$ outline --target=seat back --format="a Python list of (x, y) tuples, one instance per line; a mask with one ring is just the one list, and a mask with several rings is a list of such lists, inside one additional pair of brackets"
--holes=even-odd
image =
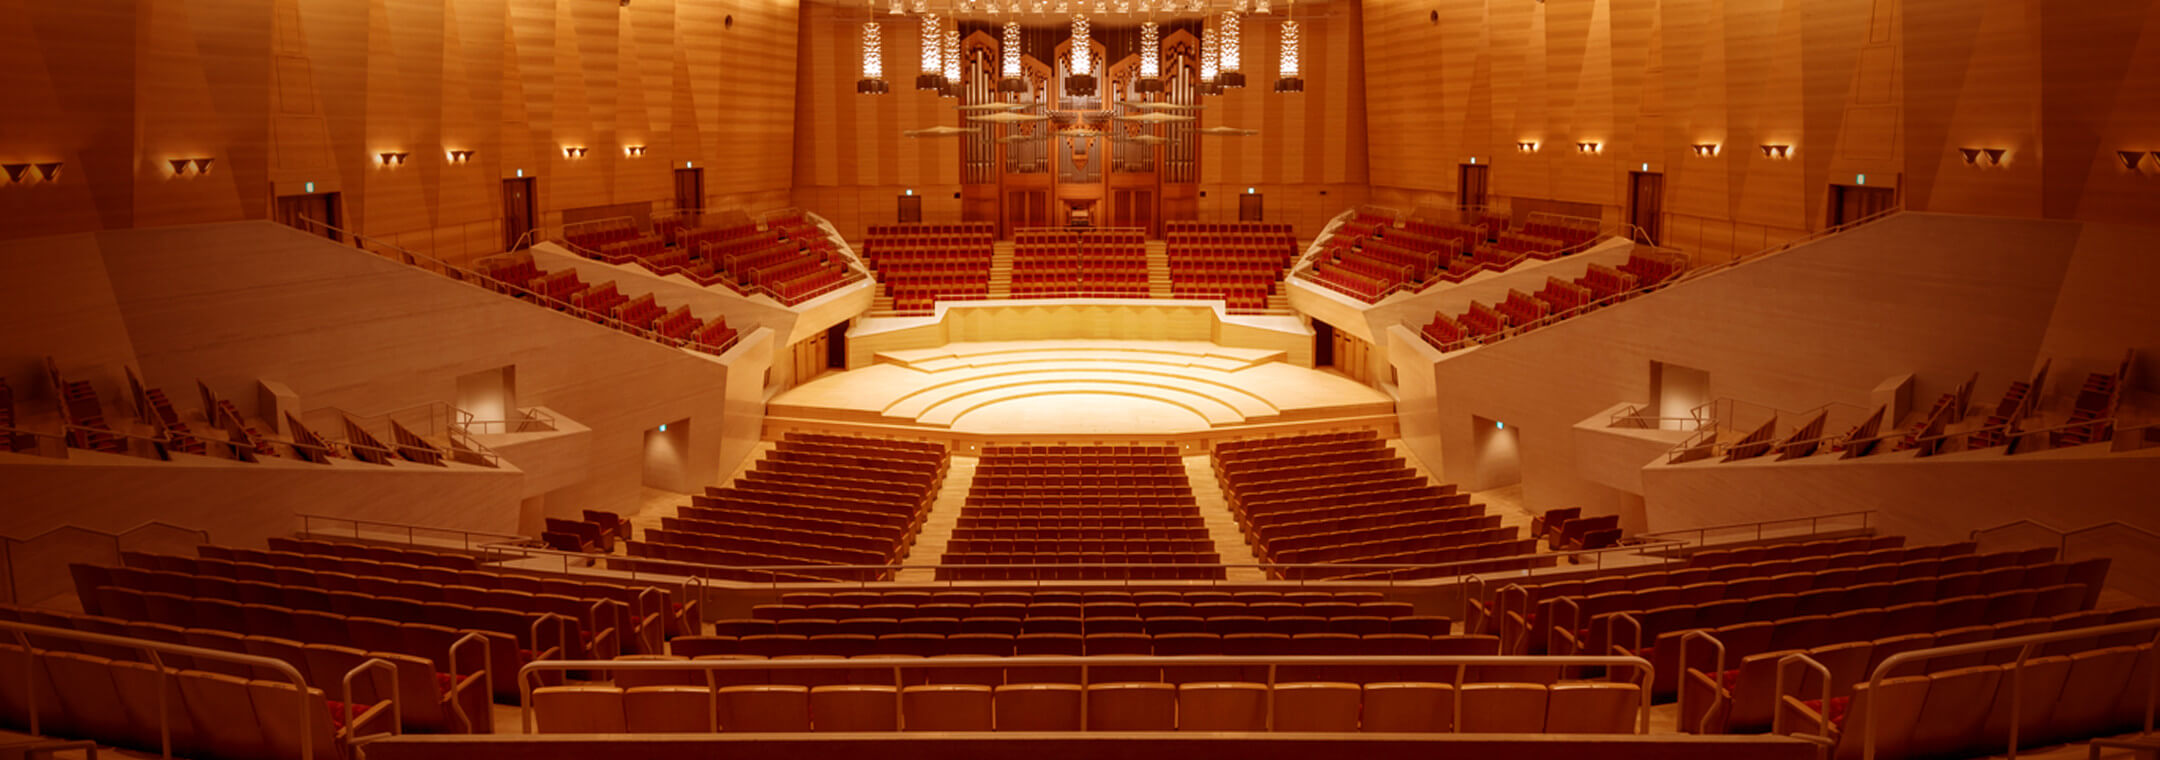
[(589, 686), (552, 686), (535, 689), (532, 696), (537, 730), (541, 733), (620, 733), (626, 730), (624, 689), (612, 686)]
[(1352, 732), (1360, 729), (1359, 720), (1361, 689), (1357, 684), (1344, 682), (1293, 682), (1276, 684), (1272, 692), (1275, 731)]
[(1198, 682), (1177, 685), (1177, 727), (1184, 731), (1268, 731), (1268, 708), (1269, 690), (1266, 684), (1250, 682)]
[(1098, 731), (1166, 731), (1175, 729), (1177, 720), (1177, 686), (1163, 683), (1129, 683), (1093, 683), (1086, 687), (1087, 705), (1087, 729)]
[(1083, 691), (1078, 684), (1044, 683), (1025, 683), (1000, 686), (994, 690), (996, 729), (1002, 731), (1076, 731), (1081, 729), (1081, 719)]
[(889, 685), (847, 684), (814, 687), (810, 692), (810, 709), (814, 730), (821, 732), (895, 731), (899, 729), (897, 687)]
[(987, 685), (973, 684), (932, 684), (906, 687), (901, 694), (904, 722), (903, 729), (909, 731), (991, 731), (994, 726), (993, 687)]
[(1545, 732), (1559, 734), (1633, 734), (1640, 726), (1641, 689), (1637, 684), (1600, 682), (1554, 684), (1550, 687), (1545, 717)]
[(749, 684), (725, 687), (720, 690), (720, 718), (723, 732), (805, 732), (811, 730), (809, 688), (801, 685)]
[(715, 694), (702, 685), (648, 685), (624, 688), (621, 697), (625, 730), (634, 733), (706, 733), (714, 730), (717, 699)]

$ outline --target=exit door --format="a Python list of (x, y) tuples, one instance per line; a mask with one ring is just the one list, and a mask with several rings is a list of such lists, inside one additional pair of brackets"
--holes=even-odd
[(675, 208), (682, 215), (685, 228), (697, 228), (697, 217), (703, 210), (705, 197), (702, 180), (702, 168), (685, 168), (674, 170), (675, 184)]
[(1896, 205), (1895, 189), (1891, 188), (1848, 185), (1832, 185), (1832, 193), (1829, 224), (1833, 227), (1857, 221), (1889, 210)]
[(1239, 222), (1264, 222), (1263, 195), (1256, 193), (1248, 193), (1240, 196), (1239, 205)]
[(340, 205), (338, 193), (316, 193), (309, 194), (282, 196), (276, 198), (275, 208), (277, 222), (311, 233), (327, 237), (333, 240), (339, 239), (339, 234), (334, 228), (340, 227), (338, 211)]
[(922, 196), (910, 194), (905, 194), (898, 197), (897, 207), (896, 222), (902, 224), (920, 223), (922, 219)]
[(529, 246), (533, 242), (529, 237), (537, 217), (533, 178), (523, 178), (507, 179), (503, 181), (504, 222), (504, 250), (516, 250)]
[(1637, 242), (1656, 246), (1661, 238), (1662, 194), (1662, 173), (1631, 172), (1629, 200), (1630, 223), (1640, 230), (1644, 239)]
[[(1464, 164), (1459, 166), (1458, 193), (1458, 207), (1462, 209), (1482, 209), (1486, 207), (1489, 176), (1489, 166), (1480, 164)], [(1466, 218), (1465, 223), (1472, 221)]]

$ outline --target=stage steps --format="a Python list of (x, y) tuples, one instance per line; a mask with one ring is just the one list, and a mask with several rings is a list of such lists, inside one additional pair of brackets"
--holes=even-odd
[(1145, 242), (1149, 290), (1150, 297), (1159, 299), (1172, 297), (1173, 291), (1167, 256), (1167, 242), (1160, 239), (1150, 239)]

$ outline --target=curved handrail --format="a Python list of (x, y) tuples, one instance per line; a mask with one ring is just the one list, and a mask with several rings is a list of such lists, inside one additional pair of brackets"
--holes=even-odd
[(1862, 516), (1862, 529), (1867, 529), (1879, 510), (1867, 509), (1755, 521), (1747, 521), (1698, 527), (1645, 532), (1637, 534), (1638, 539), (1692, 533), (1696, 535), (1695, 546), (1704, 546), (1708, 532), (1750, 528), (1755, 528), (1757, 541), (1764, 539), (1763, 530), (1766, 526), (1785, 523), (1808, 522), (1810, 526), (1809, 535), (1819, 533), (1819, 525), (1824, 520), (1856, 516)]
[[(1691, 666), (1688, 652), (1689, 642), (1700, 639), (1714, 647), (1713, 683), (1726, 671), (1727, 650), (1724, 644), (1712, 634), (1710, 629), (1696, 629), (1686, 632), (1680, 639), (1676, 674), (1683, 682)], [(1713, 697), (1710, 705), (1704, 709), (1694, 733), (1709, 734), (1712, 717), (1716, 715), (1718, 709), (1726, 700), (1725, 690), (1721, 687), (1712, 690)]]

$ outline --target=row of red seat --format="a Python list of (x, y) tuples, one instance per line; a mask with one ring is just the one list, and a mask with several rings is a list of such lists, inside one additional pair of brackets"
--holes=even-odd
[[(1499, 643), (1492, 637), (1423, 633), (1433, 627), (1426, 621), (1399, 619), (1406, 631), (1380, 630), (1365, 634), (1329, 630), (1284, 632), (1313, 626), (1269, 625), (1273, 620), (1246, 627), (1226, 618), (1215, 622), (1224, 630), (1169, 630), (1159, 633), (1144, 631), (1140, 620), (1101, 618), (1083, 622), (1072, 618), (978, 618), (965, 621), (926, 618), (903, 621), (858, 620), (854, 621), (805, 620), (781, 621), (763, 629), (754, 625), (768, 621), (726, 621), (725, 633), (673, 641), (675, 654), (692, 656), (737, 655), (774, 658), (804, 657), (919, 656), (1033, 657), (1038, 656), (1345, 656), (1496, 655)], [(1145, 672), (1145, 678), (1158, 681), (1165, 666), (1109, 666)], [(1376, 666), (1310, 666), (1371, 673)], [(841, 629), (853, 631), (894, 630), (888, 633), (833, 633)], [(1023, 670), (1025, 660), (1016, 660), (1009, 670)], [(1355, 627), (1370, 630), (1376, 627), (1368, 620)]]
[(560, 311), (573, 311), (602, 324), (614, 323), (626, 330), (669, 345), (715, 354), (724, 353), (739, 337), (738, 330), (727, 325), (724, 316), (716, 316), (709, 322), (693, 316), (687, 304), (670, 310), (658, 303), (655, 293), (647, 293), (633, 299), (621, 294), (615, 282), (585, 283), (574, 269), (544, 273), (531, 258), (529, 253), (520, 253), (509, 260), (495, 263), (484, 269), (489, 277), (517, 289), (511, 294)]
[(1545, 286), (1534, 295), (1513, 289), (1497, 308), (1474, 301), (1466, 312), (1456, 317), (1438, 313), (1421, 331), (1427, 341), (1444, 352), (1479, 344), (1494, 342), (1519, 333), (1579, 315), (1616, 302), (1666, 282), (1684, 268), (1681, 263), (1637, 252), (1618, 271), (1595, 263), (1588, 266), (1584, 275), (1571, 282), (1549, 277)]
[(876, 268), (892, 300), (892, 308), (899, 313), (927, 313), (941, 300), (978, 300), (987, 297), (993, 254), (994, 226), (983, 223), (872, 225), (863, 245), (865, 262)]
[(1289, 225), (1269, 223), (1192, 223), (1191, 227), (1171, 227), (1166, 234), (1166, 250), (1174, 298), (1224, 299), (1229, 310), (1244, 312), (1264, 310), (1295, 255), (1296, 242)]
[[(782, 603), (753, 605), (751, 615), (758, 620), (783, 621), (800, 619), (849, 620), (864, 618), (904, 620), (923, 618), (966, 620), (977, 618), (1065, 618), (1080, 619), (1111, 618), (1171, 618), (1269, 620), (1282, 618), (1330, 620), (1341, 618), (1389, 620), (1419, 617), (1413, 603), (1378, 599), (1378, 595), (1322, 594), (1319, 599), (1298, 599), (1281, 594), (1241, 601), (1227, 594), (1170, 594), (1167, 600), (1140, 601), (1147, 592), (1137, 595), (1104, 598), (1078, 595), (976, 594), (974, 602), (930, 601), (896, 602), (882, 594), (822, 595), (786, 594)], [(1435, 634), (1448, 633), (1450, 624), (1438, 624), (1438, 630), (1421, 629), (1413, 632)], [(1353, 633), (1385, 633), (1390, 627), (1383, 623), (1378, 630), (1356, 629)], [(1424, 616), (1426, 628), (1443, 617)], [(853, 603), (831, 601), (842, 596), (854, 597)]]

